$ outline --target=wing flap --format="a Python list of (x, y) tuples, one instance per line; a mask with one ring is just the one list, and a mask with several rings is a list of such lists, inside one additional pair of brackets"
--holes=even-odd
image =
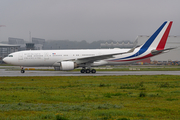
[(106, 59), (110, 58), (114, 58), (112, 57), (116, 55), (121, 55), (126, 53), (128, 52), (124, 52), (120, 53), (108, 54), (102, 55), (92, 56), (90, 57), (80, 58), (74, 61), (78, 64), (87, 63), (93, 63), (95, 61)]
[[(111, 54), (99, 55), (86, 57), (74, 59), (70, 59), (64, 60), (63, 61), (73, 61), (77, 63), (78, 64), (89, 63), (93, 63), (95, 61), (106, 59), (110, 58), (114, 58), (112, 57), (116, 55), (121, 55), (127, 53), (129, 53), (129, 51), (125, 52), (120, 52)], [(63, 62), (61, 61), (56, 62), (58, 63)]]

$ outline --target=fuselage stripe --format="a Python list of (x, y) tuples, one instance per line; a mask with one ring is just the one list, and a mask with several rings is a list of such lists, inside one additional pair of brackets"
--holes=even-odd
[(154, 56), (150, 53), (142, 57), (132, 59), (124, 60), (110, 60), (108, 61), (117, 62), (130, 61), (139, 60), (148, 58)]

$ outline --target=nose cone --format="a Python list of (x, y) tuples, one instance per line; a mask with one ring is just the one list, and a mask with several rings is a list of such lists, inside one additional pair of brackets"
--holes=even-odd
[(2, 59), (4, 60), (3, 61), (8, 64), (10, 64), (8, 58), (6, 57)]

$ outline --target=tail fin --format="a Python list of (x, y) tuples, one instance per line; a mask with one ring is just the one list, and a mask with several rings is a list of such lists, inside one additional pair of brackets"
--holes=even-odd
[(164, 49), (166, 43), (170, 30), (170, 29), (172, 25), (172, 21), (167, 21), (163, 23), (156, 31), (145, 43), (146, 44), (140, 45), (142, 46), (137, 47), (137, 51), (134, 53), (135, 48), (129, 51), (128, 53), (132, 52), (133, 54), (129, 56), (118, 59), (114, 59), (117, 60), (121, 60), (130, 61), (144, 59), (150, 57), (151, 57), (158, 54), (172, 49), (175, 49), (173, 48)]
[(167, 22), (167, 28), (165, 28), (165, 31), (156, 49), (157, 50), (163, 50), (165, 46), (169, 33), (172, 25), (172, 21), (168, 21), (170, 22)]
[(163, 50), (165, 46), (170, 30), (172, 25), (172, 21), (167, 21), (163, 23), (157, 30), (146, 42), (141, 48), (142, 49), (146, 49), (146, 51), (149, 47), (154, 48), (157, 50)]

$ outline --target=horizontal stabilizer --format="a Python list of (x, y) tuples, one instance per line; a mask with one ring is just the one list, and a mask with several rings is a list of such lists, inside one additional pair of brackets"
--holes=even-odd
[(161, 50), (152, 50), (151, 53), (152, 55), (156, 55), (163, 52), (168, 52), (173, 49), (174, 49), (178, 48), (176, 47), (172, 48), (169, 48)]

